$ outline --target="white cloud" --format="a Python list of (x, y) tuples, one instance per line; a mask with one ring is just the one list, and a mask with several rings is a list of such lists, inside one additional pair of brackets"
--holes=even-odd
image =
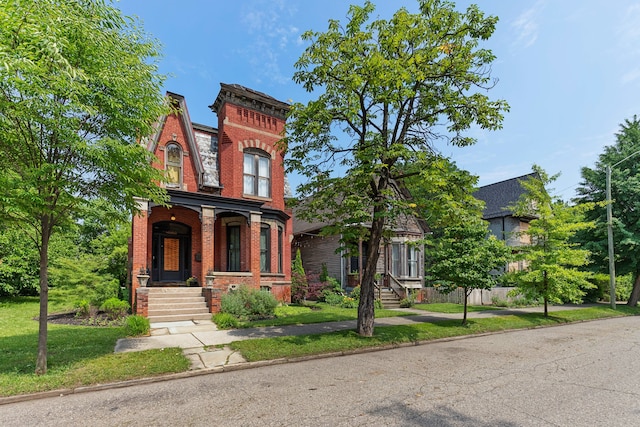
[(283, 75), (280, 65), (282, 56), (281, 52), (298, 43), (300, 29), (288, 21), (297, 12), (295, 7), (282, 0), (255, 0), (244, 4), (242, 10), (241, 23), (250, 37), (247, 47), (243, 53), (249, 58), (249, 62), (253, 68), (257, 80), (270, 80), (277, 83), (282, 83), (290, 81), (290, 76)]
[(544, 5), (544, 1), (539, 1), (532, 7), (524, 11), (511, 23), (511, 27), (515, 35), (513, 43), (513, 46), (521, 48), (526, 48), (531, 46), (537, 41), (539, 29), (538, 16)]

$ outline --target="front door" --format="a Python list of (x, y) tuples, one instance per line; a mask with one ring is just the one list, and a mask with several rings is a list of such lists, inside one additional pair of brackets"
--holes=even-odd
[(183, 224), (172, 222), (162, 222), (154, 224), (152, 240), (153, 246), (153, 263), (152, 280), (156, 282), (181, 282), (186, 280), (191, 274), (190, 262), (191, 246), (191, 228)]

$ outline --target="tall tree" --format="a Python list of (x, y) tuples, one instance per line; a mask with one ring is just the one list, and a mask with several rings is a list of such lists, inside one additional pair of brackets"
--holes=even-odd
[(124, 17), (106, 0), (16, 0), (2, 3), (0, 11), (0, 87), (0, 207), (4, 218), (19, 223), (38, 247), (40, 268), (39, 275), (40, 306), (38, 351), (35, 372), (42, 375), (47, 371), (48, 258), (50, 238), (57, 229), (72, 220), (75, 213), (90, 199), (101, 198), (118, 207), (134, 209), (133, 196), (147, 197), (162, 202), (165, 196), (155, 183), (163, 177), (151, 167), (148, 152), (137, 143), (138, 138), (151, 134), (154, 121), (166, 112), (161, 86), (163, 78), (157, 74), (158, 45), (133, 21)]
[(293, 104), (287, 124), (287, 135), (283, 141), (289, 149), (288, 171), (297, 171), (308, 180), (296, 189), (306, 203), (299, 211), (302, 219), (331, 222), (346, 242), (364, 238), (369, 242), (363, 274), (356, 332), (363, 336), (372, 336), (374, 319), (374, 276), (380, 243), (386, 228), (397, 218), (413, 208), (412, 202), (396, 198), (389, 184), (394, 180), (400, 181), (405, 177), (403, 165), (427, 166), (437, 139), (444, 139), (457, 146), (471, 145), (475, 140), (462, 133), (473, 125), (486, 129), (498, 129), (508, 105), (502, 100), (492, 101), (480, 91), (494, 86), (489, 70), (494, 57), (491, 51), (479, 47), (479, 41), (489, 39), (495, 28), (497, 17), (487, 17), (473, 4), (464, 13), (457, 11), (452, 3), (436, 0), (419, 0), (417, 14), (402, 8), (389, 19), (370, 20), (375, 7), (368, 1), (362, 6), (350, 6), (346, 25), (331, 19), (326, 32), (305, 32), (302, 38), (311, 43), (297, 62), (294, 80), (310, 92), (321, 91), (317, 98), (305, 104)]
[[(616, 143), (605, 148), (594, 168), (581, 168), (582, 181), (577, 191), (578, 195), (576, 202), (581, 203), (604, 202), (606, 198), (606, 167), (612, 165), (611, 178), (612, 210), (616, 273), (621, 275), (632, 274), (634, 285), (627, 305), (636, 306), (640, 297), (640, 161), (640, 120), (635, 115), (632, 120), (627, 119), (620, 127), (620, 131), (615, 135)], [(595, 222), (596, 226), (580, 233), (577, 237), (593, 254), (594, 266), (599, 272), (608, 273), (608, 253), (606, 205), (601, 204), (585, 214), (587, 219)]]
[(572, 239), (578, 231), (593, 227), (593, 222), (584, 221), (584, 211), (594, 208), (592, 204), (570, 206), (551, 194), (547, 189), (548, 185), (556, 179), (557, 175), (549, 177), (540, 167), (534, 165), (533, 169), (538, 177), (520, 181), (525, 191), (513, 209), (516, 217), (534, 217), (527, 229), (519, 233), (526, 243), (520, 247), (519, 258), (527, 262), (526, 270), (512, 273), (519, 293), (531, 298), (544, 298), (544, 316), (548, 315), (548, 302), (558, 303), (567, 301), (579, 303), (585, 294), (584, 290), (595, 286), (589, 281), (592, 273), (578, 269), (590, 263), (588, 250), (578, 248), (576, 243), (572, 243)]
[(429, 264), (427, 268), (428, 273), (443, 292), (448, 293), (453, 291), (459, 287), (463, 288), (464, 296), (464, 311), (462, 325), (467, 323), (467, 315), (468, 297), (474, 289), (490, 289), (496, 284), (500, 273), (510, 259), (511, 249), (506, 246), (504, 242), (489, 234), (488, 223), (477, 216), (468, 216), (459, 223), (445, 227), (441, 233), (432, 235), (429, 241)]
[[(426, 265), (426, 274), (443, 292), (448, 293), (462, 286), (465, 297), (462, 325), (466, 324), (468, 297), (474, 289), (489, 289), (496, 284), (499, 274), (510, 258), (511, 251), (503, 242), (490, 235), (487, 222), (482, 220), (483, 202), (473, 196), (478, 178), (466, 171), (458, 168), (455, 163), (445, 158), (434, 156), (428, 168), (415, 175), (409, 177), (405, 180), (417, 205), (417, 212), (428, 222), (431, 232), (427, 238)], [(407, 166), (407, 172), (411, 171), (411, 166)]]

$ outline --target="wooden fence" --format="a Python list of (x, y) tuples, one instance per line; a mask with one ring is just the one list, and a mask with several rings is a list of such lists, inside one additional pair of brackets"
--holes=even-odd
[[(489, 290), (482, 290), (474, 289), (470, 295), (468, 300), (468, 304), (473, 305), (488, 305), (492, 304), (493, 298), (497, 298), (501, 300), (506, 300), (510, 301), (514, 298), (507, 296), (508, 292), (514, 288), (510, 287), (496, 287)], [(421, 289), (422, 303), (451, 303), (464, 304), (464, 292), (463, 288), (459, 288), (448, 294), (442, 293), (435, 288), (431, 287)]]

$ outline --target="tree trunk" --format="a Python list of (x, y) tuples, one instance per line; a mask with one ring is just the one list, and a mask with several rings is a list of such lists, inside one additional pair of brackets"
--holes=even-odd
[(377, 203), (374, 208), (374, 219), (371, 226), (369, 244), (366, 263), (361, 284), (360, 299), (358, 309), (358, 315), (356, 331), (360, 336), (369, 337), (373, 336), (375, 312), (375, 296), (374, 281), (379, 254), (379, 249), (385, 222), (384, 216), (379, 214), (383, 208)]
[(45, 215), (41, 221), (42, 228), (40, 254), (40, 273), (39, 277), (40, 299), (39, 322), (38, 348), (35, 372), (39, 376), (47, 373), (47, 362), (48, 314), (48, 247), (50, 236), (49, 218)]
[(635, 274), (635, 278), (633, 288), (629, 299), (627, 304), (632, 307), (636, 306), (640, 297), (640, 275), (637, 271)]
[(468, 297), (468, 290), (465, 286), (464, 289), (464, 297), (465, 295), (464, 303), (464, 311), (462, 323), (463, 326), (466, 325), (467, 321), (467, 317)]
[(548, 281), (547, 270), (543, 271), (543, 279), (544, 299), (544, 316), (548, 318)]

